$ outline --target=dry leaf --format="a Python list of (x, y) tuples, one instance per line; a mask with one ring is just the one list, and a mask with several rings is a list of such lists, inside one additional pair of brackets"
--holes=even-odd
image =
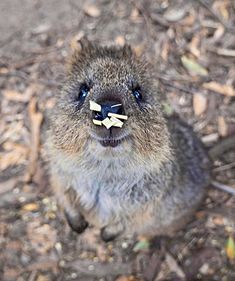
[(150, 242), (146, 239), (142, 239), (136, 243), (133, 249), (134, 252), (138, 252), (142, 250), (148, 250), (150, 246)]
[(189, 47), (191, 53), (198, 58), (199, 56), (200, 58), (200, 52), (199, 47), (200, 41), (200, 37), (198, 34), (194, 36), (191, 41), (188, 47)]
[(28, 109), (30, 121), (31, 129), (31, 148), (29, 162), (29, 166), (25, 179), (27, 182), (31, 180), (36, 171), (40, 142), (40, 129), (43, 118), (43, 117), (42, 113), (36, 110), (36, 99), (34, 98), (30, 101)]
[(224, 26), (222, 24), (220, 25), (219, 26), (214, 33), (213, 37), (214, 41), (216, 41), (220, 39), (224, 34), (225, 30)]
[(166, 102), (162, 102), (163, 111), (167, 116), (171, 116), (174, 112), (174, 110), (170, 103)]
[(225, 118), (222, 116), (218, 116), (218, 131), (220, 136), (225, 137), (228, 135), (228, 126), (226, 122), (225, 123)]
[(7, 141), (9, 139), (16, 141), (20, 140), (21, 138), (22, 133), (24, 130), (24, 124), (22, 120), (15, 122), (14, 121), (9, 124), (5, 126), (4, 127), (3, 135), (0, 135), (0, 142), (3, 143)]
[(9, 90), (4, 90), (3, 93), (4, 97), (9, 100), (11, 101), (20, 102), (28, 102), (33, 94), (33, 91), (31, 87), (29, 87), (29, 89), (28, 87), (24, 93), (17, 92), (19, 91)]
[(3, 148), (8, 152), (4, 152), (0, 154), (1, 161), (0, 162), (0, 170), (3, 171), (9, 167), (10, 166), (17, 165), (21, 164), (25, 162), (28, 156), (28, 148), (20, 144), (10, 142), (6, 142), (5, 144), (4, 142)]
[(0, 74), (5, 74), (9, 73), (10, 70), (9, 69), (5, 67), (1, 67), (0, 70)]
[(25, 204), (22, 208), (22, 210), (27, 211), (37, 211), (39, 209), (39, 205), (35, 203), (27, 203), (29, 204)]
[(49, 250), (53, 248), (56, 242), (56, 238), (57, 238), (56, 234), (56, 230), (51, 227), (50, 225), (46, 224), (40, 225), (40, 221), (36, 220), (34, 221), (30, 221), (27, 225), (27, 234), (32, 246), (38, 253), (43, 254), (47, 253)]
[(21, 93), (17, 92), (19, 91), (9, 90), (3, 90), (3, 94), (5, 98), (12, 101), (23, 102), (27, 102), (27, 100), (25, 96)]
[(213, 10), (214, 10), (218, 13), (226, 20), (230, 19), (229, 18), (229, 13), (227, 7), (229, 3), (227, 2), (229, 1), (215, 1), (212, 6)]
[(13, 268), (5, 267), (4, 270), (3, 276), (2, 276), (5, 281), (17, 280), (17, 276), (19, 275), (20, 271), (15, 268)]
[(119, 277), (114, 281), (129, 281), (129, 277), (125, 276), (121, 276)]
[(206, 89), (217, 92), (218, 93), (228, 96), (235, 96), (235, 91), (233, 87), (232, 86), (224, 85), (213, 81), (211, 82), (202, 84), (204, 85), (202, 86)]
[(76, 50), (80, 51), (81, 50), (81, 46), (80, 41), (84, 36), (85, 35), (83, 31), (80, 32), (74, 36), (72, 38), (70, 42), (70, 47), (72, 50), (73, 51), (78, 51)]
[(187, 14), (184, 18), (184, 19), (181, 20), (181, 25), (187, 26), (191, 26), (195, 23), (196, 17), (195, 12), (193, 10), (189, 10), (188, 13), (189, 13), (188, 17)]
[(227, 257), (230, 259), (235, 259), (235, 243), (233, 237), (230, 236), (227, 241), (226, 250)]
[(218, 141), (219, 137), (218, 133), (211, 133), (211, 134), (203, 136), (201, 139), (202, 139), (203, 143), (209, 143)]
[(194, 114), (197, 116), (199, 116), (206, 111), (207, 107), (207, 99), (204, 94), (199, 93), (195, 93), (193, 96), (193, 104)]
[(178, 275), (177, 276), (185, 280), (185, 274), (178, 264), (174, 257), (168, 253), (166, 253), (165, 258), (166, 258), (166, 262), (171, 271), (172, 272), (174, 272)]
[(186, 14), (187, 10), (182, 7), (181, 9), (175, 9), (167, 10), (167, 12), (165, 12), (164, 17), (167, 21), (171, 22), (175, 22), (180, 20), (183, 19)]
[(47, 109), (51, 109), (55, 106), (56, 102), (56, 99), (54, 98), (49, 98), (46, 102), (45, 106)]
[(120, 276), (116, 279), (114, 280), (117, 281), (137, 281), (138, 279), (132, 275), (128, 275), (130, 276)]
[(11, 191), (15, 186), (17, 181), (17, 178), (14, 177), (14, 178), (8, 180), (0, 183), (0, 195), (7, 192)]
[(132, 49), (136, 56), (139, 57), (142, 55), (146, 46), (145, 43), (141, 43), (143, 44), (136, 45), (132, 47)]
[(134, 8), (133, 8), (131, 12), (130, 19), (131, 20), (136, 22), (140, 20), (140, 15), (139, 11), (136, 7)]
[(161, 58), (165, 61), (169, 60), (168, 59), (169, 52), (170, 48), (170, 45), (168, 41), (167, 41), (165, 42), (164, 42), (161, 49), (161, 54), (160, 52)]
[(195, 75), (207, 76), (208, 75), (208, 71), (202, 66), (199, 64), (193, 59), (189, 58), (185, 56), (182, 56), (181, 59), (183, 66), (188, 70), (190, 74)]
[(49, 277), (44, 275), (39, 275), (36, 280), (37, 281), (50, 281)]
[(107, 249), (102, 245), (97, 245), (96, 249), (96, 253), (98, 257), (101, 262), (106, 262), (108, 260), (108, 256)]
[(214, 216), (212, 219), (213, 223), (216, 225), (224, 225), (225, 223), (224, 222), (224, 218), (222, 216), (218, 215), (219, 216)]
[(96, 5), (90, 4), (88, 4), (84, 6), (83, 9), (85, 13), (89, 16), (94, 17), (99, 17), (101, 14), (100, 10)]

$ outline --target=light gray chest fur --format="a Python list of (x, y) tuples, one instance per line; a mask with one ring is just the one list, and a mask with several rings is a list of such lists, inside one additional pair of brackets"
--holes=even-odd
[(67, 166), (63, 166), (63, 171), (60, 172), (63, 176), (67, 188), (72, 187), (76, 192), (79, 200), (79, 204), (87, 211), (96, 213), (102, 223), (105, 223), (116, 217), (120, 217), (122, 213), (129, 213), (133, 212), (148, 202), (161, 195), (162, 191), (159, 187), (159, 184), (156, 173), (154, 177), (146, 171), (145, 165), (131, 165), (128, 158), (128, 160), (123, 158), (112, 160), (105, 159), (100, 161), (92, 159), (92, 161), (87, 161), (87, 154), (86, 157), (86, 161), (78, 163), (70, 160), (67, 161)]

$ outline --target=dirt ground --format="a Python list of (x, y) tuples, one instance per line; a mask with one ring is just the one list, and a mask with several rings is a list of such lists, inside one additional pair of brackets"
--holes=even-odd
[[(235, 2), (231, 0), (200, 0), (196, 1), (178, 0), (151, 0), (89, 1), (71, 0), (67, 1), (57, 0), (1, 0), (0, 5), (0, 83), (1, 95), (0, 148), (0, 280), (9, 281), (29, 281), (116, 280), (120, 281), (157, 280), (181, 281), (186, 280), (207, 280), (230, 281), (235, 280), (235, 132)], [(136, 242), (132, 237), (107, 243), (100, 241), (98, 230), (91, 228), (79, 236), (71, 231), (67, 225), (52, 194), (48, 181), (46, 156), (43, 147), (43, 133), (47, 126), (46, 112), (54, 105), (54, 94), (58, 92), (64, 81), (66, 60), (76, 46), (76, 40), (84, 35), (103, 45), (130, 43), (138, 56), (144, 55), (155, 65), (155, 74), (159, 81), (159, 90), (164, 98), (164, 109), (167, 114), (175, 112), (192, 125), (204, 143), (214, 161), (213, 174), (213, 182), (203, 205), (195, 215), (195, 220), (173, 238), (157, 238), (150, 249), (144, 240), (132, 249)]]

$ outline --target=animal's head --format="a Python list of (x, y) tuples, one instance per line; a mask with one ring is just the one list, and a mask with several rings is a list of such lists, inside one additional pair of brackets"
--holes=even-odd
[[(67, 80), (59, 96), (54, 111), (52, 119), (52, 128), (54, 143), (56, 147), (68, 153), (93, 153), (95, 157), (102, 159), (107, 157), (120, 158), (127, 156), (146, 163), (150, 160), (159, 161), (169, 156), (169, 150), (168, 133), (162, 113), (158, 98), (158, 90), (153, 82), (153, 73), (151, 73), (151, 67), (144, 61), (136, 57), (129, 46), (119, 47), (105, 47), (97, 46), (84, 39), (81, 42), (81, 49), (74, 54), (70, 63), (68, 76)], [(93, 120), (97, 120), (101, 121), (108, 116), (109, 110), (104, 110), (118, 104), (115, 112), (127, 116), (128, 120), (122, 120), (123, 124), (121, 128), (112, 126), (109, 130), (104, 126), (94, 125)], [(90, 110), (90, 101), (94, 101), (103, 107), (100, 113)]]

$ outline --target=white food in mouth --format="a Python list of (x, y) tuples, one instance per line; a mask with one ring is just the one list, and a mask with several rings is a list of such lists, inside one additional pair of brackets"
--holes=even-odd
[(113, 125), (113, 123), (107, 116), (102, 122), (103, 125), (108, 129), (112, 127)]
[(127, 120), (128, 117), (125, 115), (118, 114), (112, 113), (111, 112), (109, 113), (108, 114), (109, 117), (114, 117), (120, 119)]
[(120, 120), (112, 116), (110, 119), (112, 121), (113, 125), (113, 126), (118, 127), (122, 128), (121, 127), (123, 126), (123, 122)]
[[(125, 115), (109, 112), (107, 117), (103, 120), (102, 121), (100, 120), (93, 119), (93, 123), (96, 125), (100, 126), (104, 125), (107, 129), (110, 129), (112, 126), (121, 128), (123, 126), (123, 122), (120, 120), (118, 119), (127, 120), (128, 117)], [(90, 103), (90, 110), (98, 112), (101, 112), (102, 108), (99, 104), (93, 101), (89, 101)], [(110, 107), (118, 107), (122, 105), (120, 104), (116, 104), (112, 106)]]
[(102, 121), (94, 119), (93, 118), (93, 123), (96, 125), (102, 126)]
[(93, 101), (90, 101), (90, 110), (97, 111), (97, 112), (101, 112), (101, 105), (100, 105)]

